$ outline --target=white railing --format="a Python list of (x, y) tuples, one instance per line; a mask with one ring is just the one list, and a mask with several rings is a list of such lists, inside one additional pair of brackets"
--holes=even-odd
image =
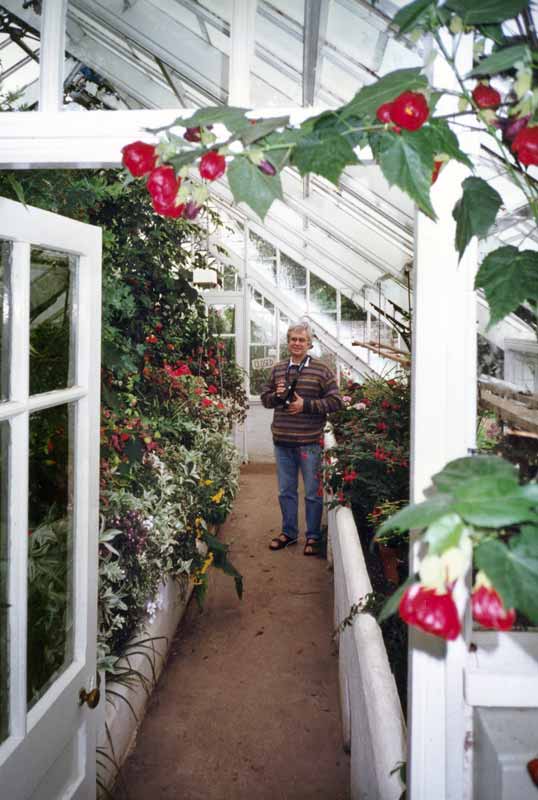
[[(344, 747), (351, 754), (351, 800), (399, 800), (404, 788), (395, 767), (406, 760), (406, 734), (401, 705), (389, 663), (380, 628), (373, 616), (367, 613), (360, 613), (338, 635), (340, 692)], [(330, 510), (328, 515), (329, 547), (334, 569), (335, 605), (335, 626), (339, 625), (349, 614), (351, 606), (372, 591), (356, 526), (350, 509), (342, 507)], [(335, 444), (331, 433), (326, 438), (326, 447)]]

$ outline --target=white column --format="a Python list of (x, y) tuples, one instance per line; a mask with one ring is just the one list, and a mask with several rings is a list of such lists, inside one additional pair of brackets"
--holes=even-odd
[[(451, 161), (443, 169), (432, 191), (432, 201), (439, 220), (435, 223), (421, 213), (417, 213), (416, 224), (413, 329), (411, 450), (411, 500), (416, 503), (424, 498), (424, 492), (431, 484), (431, 477), (450, 460), (467, 455), (475, 443), (476, 407), (476, 301), (473, 285), (477, 264), (476, 239), (469, 245), (460, 263), (454, 244), (456, 230), (451, 210), (461, 195), (461, 182), (470, 173), (460, 164)], [(466, 646), (463, 638), (448, 644), (410, 628), (408, 720), (409, 742), (409, 800), (462, 800), (464, 796), (464, 765), (465, 713), (463, 697), (463, 674)], [(435, 86), (447, 85), (446, 63), (438, 56), (433, 68)], [(415, 571), (418, 552), (415, 546), (412, 556)]]
[(257, 0), (234, 0), (231, 24), (230, 59), (229, 66), (229, 93), (228, 106), (250, 107), (252, 102), (250, 93), (252, 64), (254, 55), (255, 37), (255, 24)]
[(42, 11), (40, 58), (40, 84), (39, 111), (60, 111), (63, 105), (63, 89), (65, 38), (67, 7), (68, 0), (44, 0)]

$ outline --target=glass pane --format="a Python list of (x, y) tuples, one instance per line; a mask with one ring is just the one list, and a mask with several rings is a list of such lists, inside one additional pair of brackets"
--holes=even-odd
[(231, 334), (235, 333), (235, 305), (232, 304), (228, 305), (211, 305), (208, 309), (208, 315), (209, 329), (211, 333), (216, 334), (226, 333)]
[(9, 735), (9, 646), (8, 623), (8, 540), (7, 517), (7, 489), (9, 438), (9, 426), (8, 422), (1, 422), (0, 427), (0, 445), (1, 449), (0, 458), (0, 743)]
[(268, 379), (273, 365), (275, 362), (275, 347), (271, 345), (252, 345), (250, 349), (250, 394), (256, 395), (260, 393), (262, 388)]
[(29, 495), (28, 628), (27, 658), (28, 662), (27, 688), (28, 708), (32, 707), (54, 681), (67, 667), (72, 660), (73, 646), (73, 607), (72, 562), (73, 540), (72, 488), (72, 427), (73, 409), (65, 404), (34, 413), (30, 418)]
[(268, 242), (250, 231), (249, 236), (249, 251), (248, 256), (250, 261), (268, 277), (275, 286), (277, 279), (276, 254), (276, 249)]
[(75, 269), (75, 260), (67, 254), (48, 250), (32, 248), (31, 262), (30, 313), (30, 394), (37, 394), (74, 385), (74, 352), (72, 330), (73, 296)]
[(10, 382), (9, 378), (10, 372), (9, 352), (10, 344), (10, 274), (11, 252), (11, 243), (4, 241), (0, 241), (0, 293), (2, 312), (2, 320), (0, 326), (0, 400), (8, 400), (10, 391)]
[(225, 265), (222, 274), (222, 291), (241, 291), (241, 279), (236, 269), (230, 265)]
[(250, 312), (250, 341), (253, 343), (264, 343), (276, 346), (274, 306), (263, 298), (259, 293), (255, 292), (251, 295)]
[(285, 254), (281, 252), (280, 257), (280, 265), (279, 284), (281, 288), (291, 290), (300, 295), (305, 297), (307, 280), (306, 273), (306, 269), (301, 265), (294, 261)]
[(331, 286), (311, 272), (310, 277), (310, 305), (312, 313), (327, 312), (336, 312), (336, 289)]

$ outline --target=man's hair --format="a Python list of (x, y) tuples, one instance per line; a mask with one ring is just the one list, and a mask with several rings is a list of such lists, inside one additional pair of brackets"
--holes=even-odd
[(311, 346), (312, 345), (313, 339), (313, 334), (311, 328), (307, 322), (300, 322), (289, 326), (287, 333), (287, 341), (289, 342), (291, 334), (294, 332), (304, 332)]

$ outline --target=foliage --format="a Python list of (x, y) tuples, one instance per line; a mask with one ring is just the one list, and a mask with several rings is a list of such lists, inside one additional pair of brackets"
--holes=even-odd
[(350, 503), (360, 530), (369, 527), (368, 519), (383, 503), (404, 501), (408, 498), (409, 466), (409, 385), (403, 380), (368, 379), (363, 385), (351, 384), (348, 388), (344, 409), (332, 415), (331, 420), (337, 442), (336, 446), (327, 452), (324, 473), (325, 486), (334, 496), (333, 504)]
[[(225, 342), (211, 332), (203, 299), (191, 285), (191, 263), (203, 266), (207, 258), (206, 242), (199, 227), (187, 221), (161, 220), (144, 204), (141, 186), (123, 186), (115, 172), (46, 171), (0, 176), (0, 193), (100, 226), (103, 232), (103, 319), (102, 319), (101, 532), (99, 546), (99, 667), (117, 672), (118, 659), (132, 635), (141, 630), (156, 609), (160, 584), (168, 575), (185, 585), (207, 586), (207, 569), (214, 564), (228, 572), (241, 592), (241, 577), (229, 562), (225, 546), (218, 548), (208, 528), (228, 514), (238, 486), (238, 455), (228, 439), (234, 421), (243, 420), (246, 406), (243, 374), (225, 349)], [(69, 426), (64, 405), (33, 415), (30, 429), (32, 493), (30, 500), (35, 579), (31, 587), (33, 628), (58, 645), (55, 650), (60, 659), (67, 610), (67, 585), (56, 591), (51, 581), (60, 581), (66, 570), (66, 541), (52, 533), (65, 529), (69, 487)], [(58, 322), (50, 314), (58, 295), (49, 287), (39, 310), (40, 321), (32, 328), (32, 392), (42, 392), (66, 383), (70, 317), (64, 311)], [(47, 578), (43, 566), (59, 561), (55, 576)], [(36, 664), (46, 665), (47, 659), (37, 658), (41, 641), (36, 639)], [(38, 687), (42, 678), (30, 677)]]

